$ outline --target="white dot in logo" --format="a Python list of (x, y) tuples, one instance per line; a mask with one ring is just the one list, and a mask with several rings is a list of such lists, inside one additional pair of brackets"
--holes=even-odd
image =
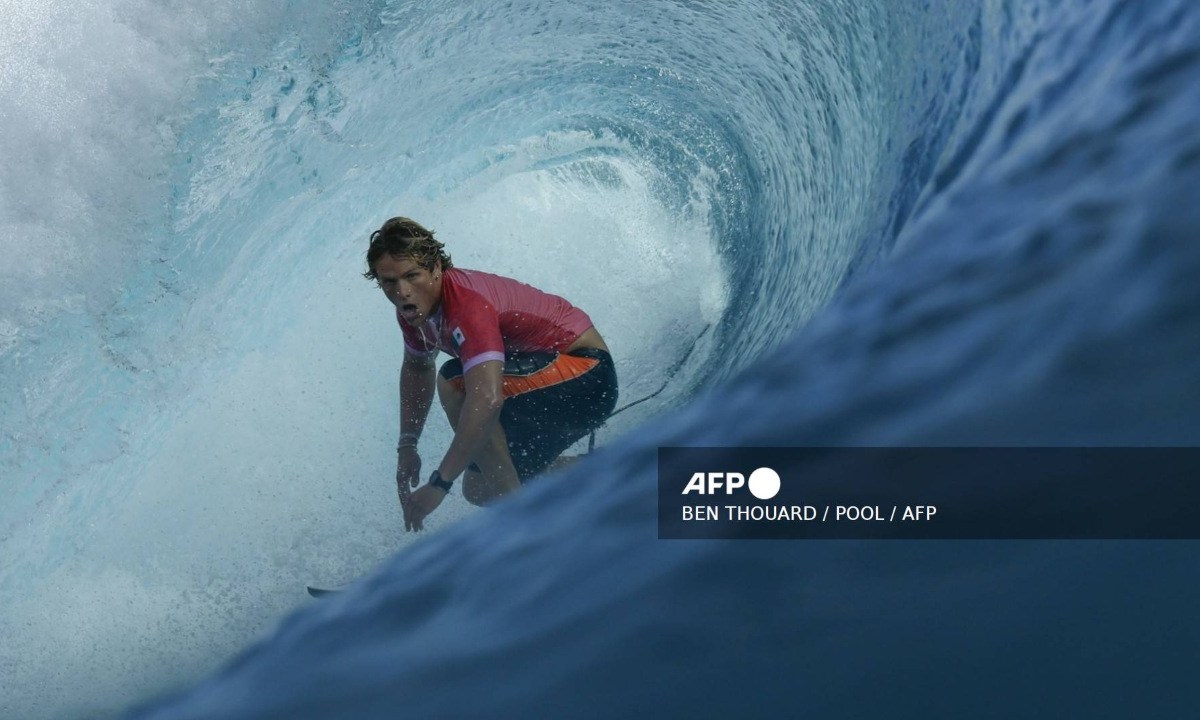
[(781, 484), (779, 475), (772, 469), (764, 467), (753, 471), (748, 479), (749, 489), (754, 496), (761, 500), (767, 500), (772, 498), (779, 492)]

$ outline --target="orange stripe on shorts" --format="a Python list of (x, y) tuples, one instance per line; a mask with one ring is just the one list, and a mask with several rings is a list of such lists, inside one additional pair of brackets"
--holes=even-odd
[[(520, 376), (504, 375), (502, 379), (503, 396), (507, 398), (560, 384), (581, 376), (599, 364), (599, 359), (560, 354), (555, 361), (538, 371), (528, 376)], [(449, 380), (460, 392), (464, 387), (463, 375)]]

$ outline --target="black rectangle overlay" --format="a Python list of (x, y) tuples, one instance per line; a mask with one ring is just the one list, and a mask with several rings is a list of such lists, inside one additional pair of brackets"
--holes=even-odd
[[(1200, 539), (1200, 448), (659, 448), (659, 538), (668, 539)], [(780, 477), (776, 495), (758, 498), (751, 488), (766, 496), (773, 487), (771, 470)]]

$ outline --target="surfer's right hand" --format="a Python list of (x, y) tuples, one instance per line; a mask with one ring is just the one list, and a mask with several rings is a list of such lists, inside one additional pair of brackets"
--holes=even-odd
[(411, 530), (410, 511), (410, 502), (412, 489), (416, 487), (420, 481), (421, 459), (415, 447), (401, 447), (399, 451), (396, 477), (397, 489), (402, 511), (405, 518), (406, 530)]

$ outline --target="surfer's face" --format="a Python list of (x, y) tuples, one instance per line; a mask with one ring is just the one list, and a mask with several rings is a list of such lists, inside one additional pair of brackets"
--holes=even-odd
[(396, 306), (405, 322), (412, 326), (424, 323), (436, 310), (440, 303), (441, 295), (441, 265), (437, 263), (432, 271), (425, 269), (410, 258), (399, 258), (386, 254), (377, 260), (374, 267), (379, 285), (390, 302)]

